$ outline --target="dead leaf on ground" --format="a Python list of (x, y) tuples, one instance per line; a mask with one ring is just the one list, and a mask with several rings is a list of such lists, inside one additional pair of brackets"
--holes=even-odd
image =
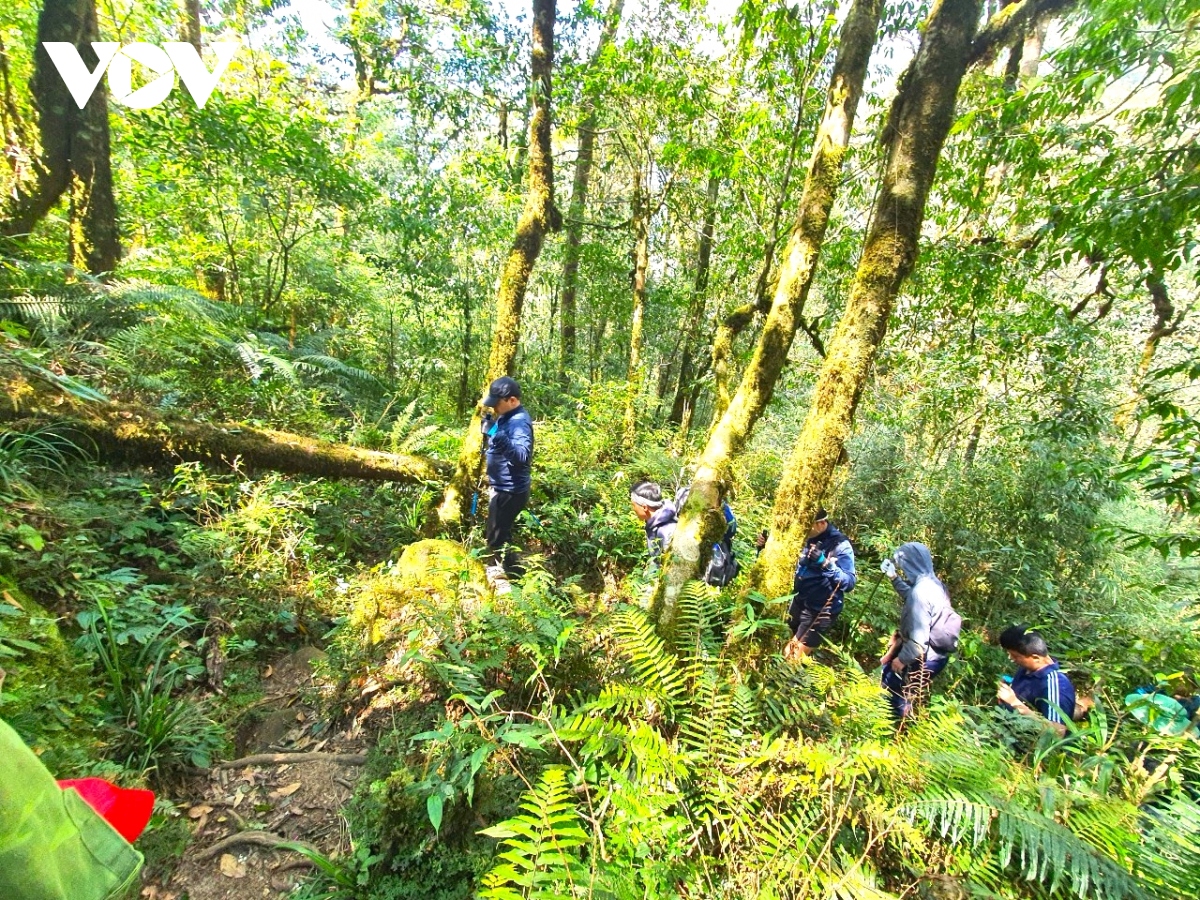
[(295, 782), (280, 788), (275, 791), (271, 792), (269, 796), (273, 798), (283, 798), (288, 797), (295, 793), (302, 785), (302, 782)]
[(245, 863), (240, 861), (232, 854), (223, 854), (220, 859), (220, 870), (222, 875), (232, 878), (244, 878), (247, 873)]
[(212, 812), (213, 808), (210, 806), (201, 804), (194, 806), (189, 809), (187, 814), (190, 819), (198, 819)]

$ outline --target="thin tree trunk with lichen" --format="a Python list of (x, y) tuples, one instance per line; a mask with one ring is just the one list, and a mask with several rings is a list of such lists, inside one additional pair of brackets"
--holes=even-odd
[(922, 221), (941, 149), (954, 118), (957, 91), (967, 68), (981, 10), (981, 0), (940, 0), (929, 15), (918, 54), (903, 76), (883, 134), (888, 152), (884, 178), (846, 308), (835, 332), (814, 392), (814, 399), (777, 490), (768, 542), (750, 574), (748, 587), (770, 597), (784, 596), (790, 590), (794, 565), (807, 534), (807, 530), (850, 434), (853, 416), (901, 286), (915, 264)]
[(1114, 421), (1120, 433), (1127, 430), (1142, 399), (1144, 383), (1151, 370), (1158, 346), (1162, 339), (1171, 335), (1178, 329), (1179, 321), (1161, 270), (1155, 269), (1145, 277), (1145, 283), (1150, 295), (1155, 317), (1154, 323), (1143, 345), (1143, 351), (1131, 383), (1129, 397), (1117, 412)]
[(780, 225), (792, 175), (796, 149), (802, 128), (808, 82), (807, 78), (798, 98), (778, 200), (775, 207), (769, 235), (764, 248), (753, 299), (735, 308), (717, 325), (712, 342), (711, 358), (714, 380), (714, 409), (713, 422), (720, 422), (732, 400), (734, 342), (757, 316), (766, 316), (771, 310), (773, 296), (778, 283), (772, 284), (771, 278), (775, 263), (775, 255), (779, 242)]
[(710, 174), (707, 187), (705, 215), (698, 243), (696, 275), (693, 286), (692, 299), (687, 315), (683, 333), (681, 358), (675, 393), (668, 421), (676, 425), (682, 425), (688, 396), (692, 388), (696, 373), (694, 355), (705, 310), (718, 198), (722, 178), (715, 174)]
[[(583, 117), (579, 127), (579, 140), (573, 180), (573, 189), (566, 222), (566, 239), (564, 251), (562, 304), (560, 314), (560, 338), (559, 381), (566, 386), (569, 370), (574, 364), (577, 347), (577, 314), (578, 276), (582, 245), (583, 223), (594, 156), (597, 118), (595, 108), (597, 98), (590, 93), (585, 93), (583, 104)], [(589, 64), (589, 68), (595, 68), (607, 47), (612, 44), (623, 10), (624, 0), (611, 0), (598, 44)]]
[(645, 173), (639, 171), (636, 175), (633, 198), (632, 225), (635, 238), (633, 284), (633, 304), (630, 335), (630, 348), (624, 419), (624, 444), (627, 449), (632, 449), (636, 442), (637, 410), (644, 379), (642, 353), (649, 259), (649, 200)]
[(449, 473), (449, 465), (428, 458), (377, 452), (323, 441), (299, 435), (233, 424), (219, 425), (162, 416), (151, 409), (135, 404), (85, 401), (18, 377), (0, 383), (0, 420), (19, 430), (48, 426), (73, 439), (84, 449), (94, 448), (103, 459), (126, 464), (173, 465), (180, 462), (199, 462), (330, 478), (348, 478), (421, 484), (440, 484)]
[(878, 32), (883, 0), (856, 0), (845, 21), (827, 95), (826, 109), (818, 131), (800, 203), (798, 218), (786, 247), (771, 306), (752, 357), (734, 397), (711, 431), (699, 460), (692, 488), (673, 537), (670, 558), (663, 568), (653, 606), (661, 629), (668, 633), (673, 625), (677, 598), (685, 583), (699, 575), (709, 549), (726, 527), (720, 506), (731, 463), (747, 444), (753, 428), (767, 406), (786, 362), (814, 275), (871, 54)]
[(45, 49), (45, 42), (63, 41), (74, 44), (90, 71), (99, 64), (91, 43), (100, 39), (93, 0), (45, 0), (39, 17), (34, 56), (34, 73), (29, 86), (38, 112), (42, 156), (34, 162), (34, 183), (18, 183), (0, 218), (0, 236), (11, 239), (27, 236), (65, 194), (69, 196), (68, 262), (93, 274), (113, 272), (121, 256), (113, 191), (106, 86), (101, 80), (83, 109), (79, 109)]
[[(554, 46), (555, 0), (533, 0), (531, 68), (534, 93), (533, 111), (529, 129), (529, 183), (515, 238), (502, 272), (497, 296), (495, 329), (484, 384), (504, 375), (512, 375), (520, 339), (523, 302), (535, 263), (541, 251), (547, 233), (559, 230), (562, 219), (554, 204), (553, 161), (551, 150), (551, 80)], [(439, 517), (444, 525), (462, 521), (466, 503), (480, 469), (482, 444), (481, 415), (477, 406), (468, 427), (454, 475), (446, 490), (439, 508)]]

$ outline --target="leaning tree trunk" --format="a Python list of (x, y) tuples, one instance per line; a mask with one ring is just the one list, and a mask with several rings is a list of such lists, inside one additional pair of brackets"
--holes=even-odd
[(683, 331), (682, 350), (676, 390), (668, 420), (671, 424), (682, 425), (688, 398), (697, 374), (694, 356), (706, 305), (711, 256), (721, 178), (714, 173), (709, 176), (706, 198), (705, 215), (698, 243), (697, 266), (691, 302)]
[[(563, 287), (561, 311), (561, 342), (559, 368), (559, 381), (566, 386), (570, 368), (574, 365), (577, 343), (577, 302), (579, 265), (581, 253), (584, 217), (594, 157), (597, 117), (595, 109), (597, 99), (593, 92), (585, 90), (573, 182), (573, 189), (567, 217), (563, 270)], [(624, 0), (612, 0), (605, 15), (605, 24), (588, 68), (594, 70), (606, 49), (613, 41), (623, 10)]]
[[(551, 78), (554, 44), (555, 0), (533, 0), (531, 65), (534, 97), (533, 112), (530, 122), (529, 182), (524, 207), (517, 225), (515, 240), (504, 265), (497, 296), (496, 320), (485, 383), (512, 373), (520, 339), (523, 302), (535, 263), (541, 251), (546, 233), (561, 228), (561, 217), (554, 205), (553, 184), (553, 159), (551, 153)], [(453, 479), (448, 485), (439, 510), (440, 519), (445, 524), (461, 521), (467, 500), (481, 464), (482, 436), (480, 428), (481, 416), (477, 408), (468, 427)]]
[(331, 478), (350, 478), (420, 484), (440, 484), (449, 472), (449, 465), (428, 458), (371, 451), (289, 433), (253, 428), (239, 424), (217, 425), (164, 416), (148, 408), (134, 404), (80, 400), (61, 391), (17, 377), (0, 382), (0, 420), (16, 431), (48, 426), (108, 461), (137, 465), (173, 465), (179, 462), (200, 462)]
[(673, 624), (677, 597), (685, 582), (698, 576), (706, 554), (725, 528), (720, 501), (731, 461), (743, 450), (756, 423), (770, 399), (789, 352), (813, 278), (870, 57), (877, 35), (883, 0), (855, 0), (844, 25), (827, 95), (826, 109), (818, 131), (800, 203), (798, 219), (786, 247), (772, 304), (751, 360), (733, 400), (710, 433), (691, 490), (672, 539), (671, 554), (661, 576), (655, 604), (661, 626), (668, 632)]
[(845, 311), (839, 322), (815, 388), (812, 405), (783, 474), (774, 504), (770, 537), (750, 576), (750, 587), (770, 597), (784, 596), (791, 587), (793, 569), (815, 512), (850, 433), (853, 416), (900, 288), (915, 263), (924, 211), (943, 143), (953, 121), (957, 91), (966, 71), (981, 10), (981, 0), (939, 0), (928, 19), (917, 56), (903, 76), (884, 131), (888, 153), (885, 175)]
[(635, 175), (636, 180), (633, 197), (632, 224), (635, 239), (633, 283), (633, 305), (631, 323), (629, 364), (628, 368), (624, 420), (624, 444), (627, 449), (632, 449), (636, 441), (637, 411), (644, 378), (642, 353), (649, 259), (649, 228), (650, 208), (648, 192), (648, 174), (638, 171)]
[(45, 0), (39, 17), (31, 91), (38, 112), (42, 154), (35, 163), (33, 183), (18, 184), (0, 216), (0, 237), (13, 238), (28, 235), (65, 193), (69, 192), (69, 262), (94, 274), (113, 272), (120, 256), (110, 157), (107, 92), (102, 79), (81, 111), (44, 48), (44, 42), (59, 41), (74, 44), (90, 71), (99, 64), (91, 43), (100, 39), (93, 0)]

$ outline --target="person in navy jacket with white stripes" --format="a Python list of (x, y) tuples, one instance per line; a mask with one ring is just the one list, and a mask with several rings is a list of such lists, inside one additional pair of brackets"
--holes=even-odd
[(1019, 668), (1009, 684), (1000, 682), (996, 696), (1001, 705), (1024, 716), (1042, 715), (1061, 737), (1067, 734), (1066, 722), (1073, 718), (1076, 701), (1075, 689), (1068, 677), (1060, 670), (1057, 662), (1049, 656), (1045, 639), (1038, 633), (1023, 626), (1015, 625), (1001, 633), (1000, 644)]

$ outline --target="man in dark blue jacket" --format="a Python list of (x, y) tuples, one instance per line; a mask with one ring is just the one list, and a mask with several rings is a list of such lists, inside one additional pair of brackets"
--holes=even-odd
[(534, 445), (532, 419), (522, 405), (520, 385), (513, 379), (506, 376), (494, 380), (481, 404), (494, 410), (497, 417), (487, 428), (486, 470), (490, 489), (486, 534), (487, 545), (497, 565), (502, 565), (505, 573), (517, 577), (524, 573), (519, 558), (510, 546), (516, 518), (528, 503), (531, 484), (531, 467)]
[(844, 594), (853, 589), (856, 582), (854, 551), (849, 539), (829, 521), (825, 509), (819, 509), (796, 568), (793, 587), (794, 593), (789, 612), (789, 626), (793, 635), (785, 651), (785, 656), (790, 659), (811, 654), (819, 645), (840, 614), (843, 607)]
[(1019, 668), (1009, 683), (998, 683), (997, 699), (1002, 707), (1028, 717), (1043, 717), (1061, 738), (1067, 734), (1067, 722), (1073, 718), (1076, 702), (1075, 690), (1071, 681), (1060, 669), (1057, 662), (1049, 656), (1047, 644), (1040, 633), (1016, 624), (1000, 634), (1000, 644)]

